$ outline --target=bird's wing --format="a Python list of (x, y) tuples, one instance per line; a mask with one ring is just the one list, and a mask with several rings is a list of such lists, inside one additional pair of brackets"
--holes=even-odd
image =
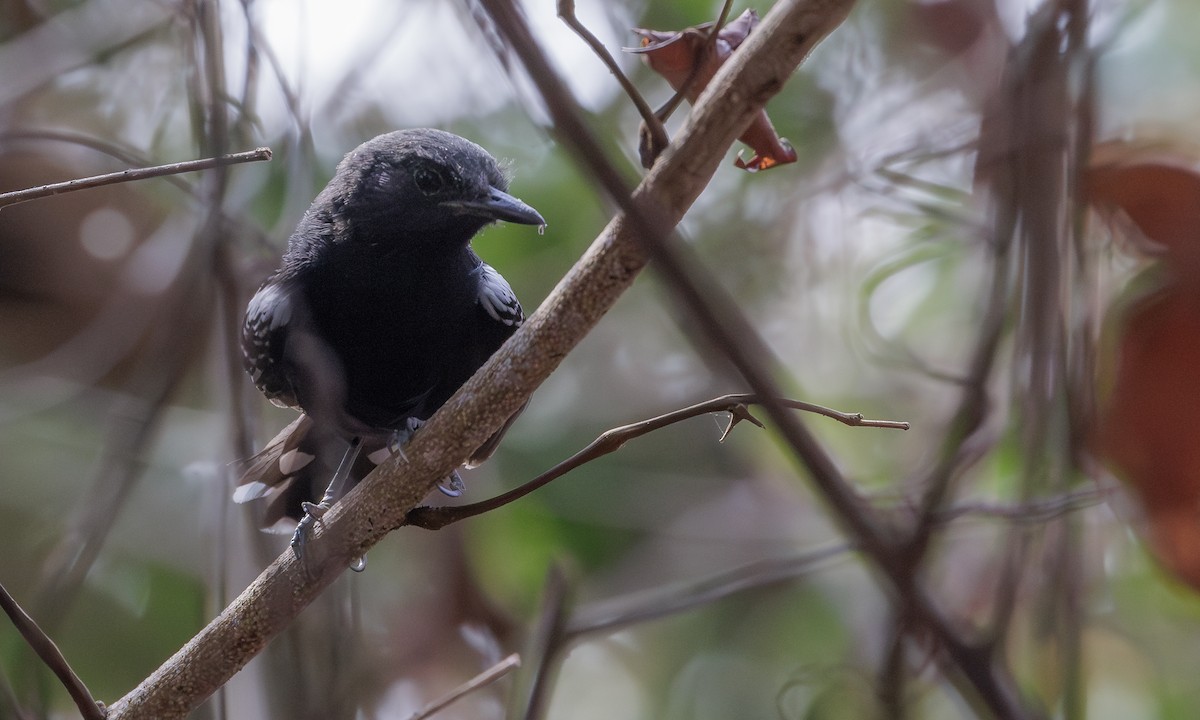
[(363, 428), (345, 413), (346, 390), (344, 370), (340, 360), (315, 326), (308, 302), (303, 294), (287, 281), (269, 281), (262, 286), (249, 303), (242, 329), (241, 341), (245, 366), (256, 386), (276, 405), (301, 409), (321, 423), (339, 428), (348, 436), (358, 435)]
[[(481, 330), (478, 361), (481, 366), (525, 320), (523, 310), (510, 285), (500, 273), (486, 263), (482, 263), (479, 268), (480, 278), (478, 297), (479, 305), (491, 322), (486, 321)], [(491, 436), (471, 455), (466, 467), (478, 466), (492, 455), (509, 427), (524, 408), (519, 410), (508, 418), (503, 426)]]
[(293, 317), (297, 308), (297, 302), (288, 286), (267, 281), (255, 294), (248, 305), (242, 328), (241, 341), (244, 364), (255, 385), (273, 404), (289, 407), (296, 407), (298, 402), (291, 378), (284, 363), (284, 352)]
[(484, 262), (478, 267), (479, 279), (478, 303), (491, 318), (505, 326), (512, 328), (520, 326), (524, 320), (523, 310), (511, 286), (499, 272)]

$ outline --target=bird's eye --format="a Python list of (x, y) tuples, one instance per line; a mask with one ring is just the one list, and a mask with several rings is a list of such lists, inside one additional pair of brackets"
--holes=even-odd
[(442, 191), (445, 187), (446, 181), (442, 174), (436, 170), (428, 167), (419, 167), (414, 171), (413, 176), (414, 182), (419, 190), (426, 195), (434, 195)]

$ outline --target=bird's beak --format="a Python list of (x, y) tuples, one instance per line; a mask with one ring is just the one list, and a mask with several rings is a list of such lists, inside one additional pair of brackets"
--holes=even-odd
[(542, 226), (546, 224), (541, 215), (533, 208), (517, 198), (493, 187), (485, 198), (474, 200), (450, 200), (440, 204), (458, 214), (465, 214), (522, 224)]

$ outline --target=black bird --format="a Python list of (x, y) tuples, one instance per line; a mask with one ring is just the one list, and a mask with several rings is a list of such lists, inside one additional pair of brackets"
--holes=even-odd
[[(288, 531), (306, 514), (316, 518), (369, 471), (394, 451), (488, 359), (524, 320), (523, 311), (508, 282), (474, 253), (469, 243), (480, 229), (497, 220), (545, 226), (539, 212), (507, 193), (508, 179), (492, 156), (473, 142), (436, 129), (415, 129), (382, 134), (348, 153), (292, 234), (279, 269), (264, 282), (248, 305), (241, 338), (245, 366), (257, 387), (274, 403), (303, 411), (251, 461), (233, 497), (238, 503), (261, 498), (267, 503), (261, 522), (267, 530)], [(487, 458), (499, 441), (503, 428), (472, 455), (471, 466)], [(296, 531), (292, 546), (302, 545), (308, 519)], [(462, 483), (453, 475), (448, 493), (456, 494)], [(317, 494), (329, 482), (324, 498)]]

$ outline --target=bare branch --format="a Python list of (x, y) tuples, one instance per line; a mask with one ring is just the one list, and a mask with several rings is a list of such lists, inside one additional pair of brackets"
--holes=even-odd
[(1019, 526), (1037, 525), (1065, 516), (1076, 511), (1088, 508), (1103, 502), (1112, 489), (1102, 488), (1096, 489), (1091, 488), (1040, 500), (1016, 504), (972, 503), (962, 503), (943, 509), (936, 513), (932, 522), (939, 525), (962, 517), (968, 517), (1001, 519)]
[(271, 160), (272, 152), (268, 147), (261, 147), (254, 150), (215, 157), (167, 164), (146, 168), (137, 168), (84, 178), (75, 179), (12, 192), (0, 193), (0, 208), (20, 203), (66, 193), (109, 185), (189, 172), (199, 171), (241, 163)]
[(538, 621), (534, 629), (530, 643), (533, 662), (529, 669), (528, 691), (524, 703), (524, 711), (520, 716), (526, 720), (537, 720), (545, 715), (554, 673), (558, 667), (559, 652), (565, 645), (565, 634), (564, 629), (570, 604), (572, 600), (572, 588), (562, 568), (553, 564), (549, 569), (544, 587)]
[(852, 551), (854, 547), (847, 543), (838, 543), (791, 557), (760, 561), (735, 568), (702, 580), (604, 601), (582, 609), (567, 624), (565, 633), (572, 638), (590, 634), (612, 632), (628, 626), (683, 612), (746, 591), (793, 580), (828, 561)]
[[(570, 457), (517, 488), (488, 500), (459, 506), (430, 507), (426, 506), (414, 508), (407, 516), (407, 524), (430, 530), (438, 530), (450, 524), (491, 511), (515, 501), (544, 486), (582, 465), (618, 450), (631, 440), (679, 422), (710, 413), (725, 412), (730, 413), (730, 422), (719, 439), (722, 443), (739, 421), (746, 420), (761, 428), (763, 424), (750, 414), (747, 405), (762, 403), (754, 394), (729, 394), (652, 418), (605, 431), (591, 443)], [(860, 413), (846, 413), (810, 403), (787, 399), (778, 399), (779, 403), (786, 407), (817, 413), (851, 426), (899, 429), (907, 430), (910, 424), (902, 421), (886, 421), (866, 420)]]
[(68, 692), (83, 716), (87, 720), (104, 720), (106, 714), (70, 666), (55, 643), (42, 630), (38, 625), (20, 606), (3, 585), (0, 585), (0, 606), (29, 645), (53, 673), (57, 676)]

